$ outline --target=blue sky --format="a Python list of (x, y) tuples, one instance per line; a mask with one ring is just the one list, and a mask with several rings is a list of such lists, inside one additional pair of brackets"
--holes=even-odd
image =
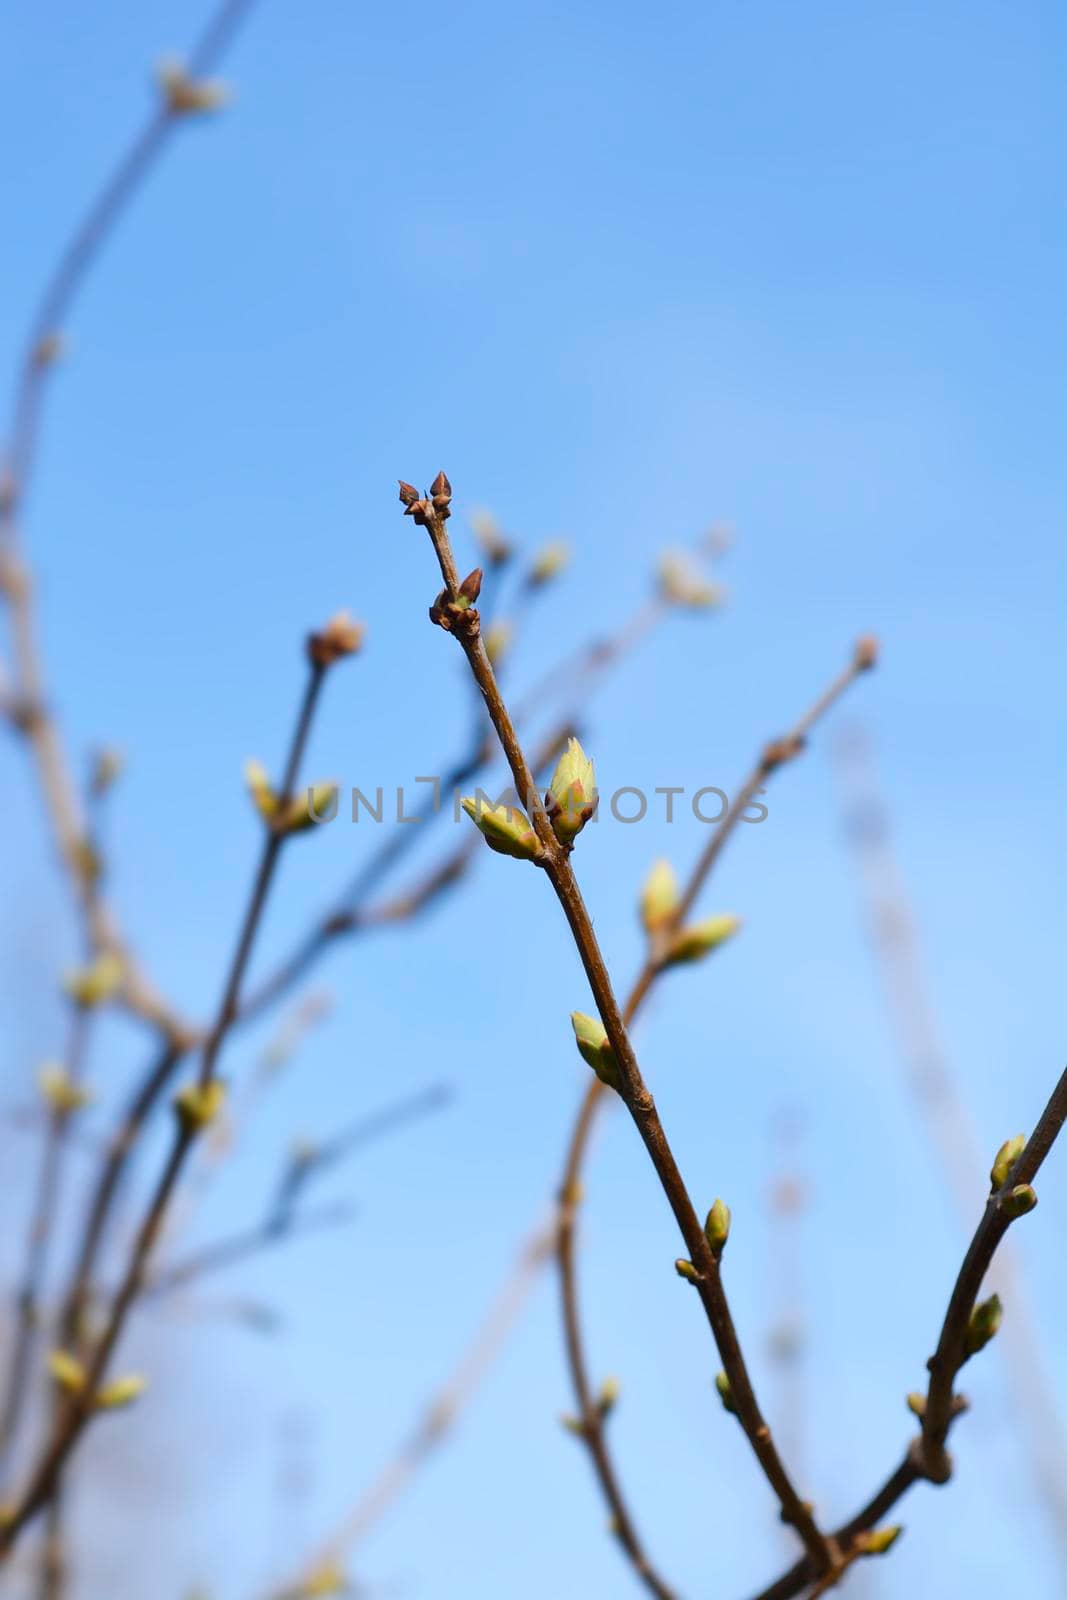
[[(1033, 1120), (1062, 1062), (1062, 581), (1063, 433), (1062, 18), (1039, 3), (544, 5), (370, 8), (265, 0), (227, 62), (233, 109), (182, 133), (96, 271), (69, 330), (25, 536), (37, 570), (54, 699), (74, 750), (113, 740), (131, 762), (111, 816), (114, 896), (152, 971), (193, 1013), (212, 1005), (257, 846), (240, 765), (252, 753), (276, 764), (299, 687), (299, 637), (341, 604), (368, 621), (367, 653), (332, 681), (308, 764), (349, 784), (394, 786), (445, 763), (465, 733), (469, 697), (457, 651), (425, 621), (435, 587), (430, 550), (395, 508), (395, 477), (452, 476), (460, 549), (474, 561), (462, 514), (487, 505), (528, 544), (568, 537), (574, 566), (521, 638), (516, 683), (638, 603), (659, 550), (722, 518), (736, 528), (722, 615), (671, 621), (597, 693), (588, 727), (602, 785), (736, 785), (760, 743), (794, 718), (866, 629), (882, 637), (885, 663), (838, 715), (870, 730), (947, 1049), (987, 1150)], [(443, 1075), (456, 1104), (330, 1180), (360, 1208), (356, 1225), (247, 1266), (220, 1287), (270, 1300), (285, 1333), (265, 1341), (190, 1307), (142, 1317), (128, 1344), (154, 1381), (136, 1422), (99, 1429), (79, 1503), (87, 1594), (248, 1596), (333, 1525), (447, 1370), (552, 1188), (582, 1074), (566, 1020), (587, 992), (541, 877), (485, 852), (470, 888), (408, 933), (350, 944), (321, 971), (336, 1001), (194, 1225), (204, 1241), (255, 1215), (293, 1131), (318, 1132)], [(695, 1194), (733, 1205), (728, 1284), (770, 1406), (779, 1381), (765, 1351), (778, 1280), (766, 1202), (776, 1114), (800, 1106), (811, 1198), (799, 1271), (811, 1323), (803, 1471), (819, 1506), (843, 1514), (881, 1478), (908, 1437), (902, 1395), (919, 1384), (964, 1240), (903, 1082), (868, 946), (826, 733), (729, 850), (707, 906), (744, 913), (745, 933), (712, 963), (666, 981), (640, 1029), (642, 1063)], [(634, 1134), (618, 1115), (605, 1124), (590, 1177), (584, 1284), (593, 1365), (624, 1385), (614, 1436), (650, 1549), (688, 1597), (744, 1594), (772, 1576), (785, 1552), (762, 1483), (708, 1385), (715, 1365), (700, 1316), (671, 1271), (676, 1236)], [(629, 1594), (585, 1461), (555, 1420), (568, 1403), (553, 1285), (547, 1281), (452, 1445), (362, 1551), (358, 1572), (381, 1591), (472, 1599)], [(0, 354), (8, 371), (47, 262), (143, 112), (151, 61), (192, 38), (200, 7), (116, 0), (62, 17), (18, 1), (0, 55), (5, 209)], [(906, 1502), (907, 1539), (857, 1593), (964, 1595), (1024, 1570), (1033, 1600), (1062, 1594), (998, 1358), (968, 1374), (976, 1410), (957, 1432), (958, 1482)], [(76, 950), (19, 751), (0, 747), (6, 1098), (15, 1103), (61, 1034), (55, 972)], [(636, 887), (658, 853), (689, 862), (705, 830), (661, 817), (630, 829), (604, 822), (583, 838), (577, 865), (620, 988), (639, 963)], [(376, 836), (341, 824), (290, 852), (261, 945), (263, 967), (372, 847)], [(1061, 1326), (1067, 1177), (1053, 1160), (1020, 1243), (1042, 1323)], [(144, 1043), (119, 1024), (101, 1030), (93, 1064), (103, 1128)], [(278, 1475), (296, 1434), (308, 1468), (299, 1503), (279, 1508)], [(239, 1081), (262, 1041), (244, 1035), (225, 1062)], [(6, 1148), (21, 1193), (33, 1148), (12, 1137)]]

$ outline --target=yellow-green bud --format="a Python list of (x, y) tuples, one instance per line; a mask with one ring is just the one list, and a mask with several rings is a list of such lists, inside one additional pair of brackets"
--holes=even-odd
[(341, 1595), (349, 1589), (348, 1577), (338, 1563), (328, 1560), (307, 1576), (297, 1592), (300, 1600), (323, 1600), (327, 1597)]
[(127, 1407), (135, 1402), (147, 1387), (147, 1381), (142, 1375), (130, 1374), (115, 1380), (101, 1388), (96, 1395), (95, 1405), (97, 1410), (115, 1410)]
[(861, 1545), (866, 1554), (876, 1556), (886, 1554), (896, 1542), (903, 1532), (902, 1525), (893, 1525), (880, 1529), (871, 1531), (861, 1536)]
[(736, 1415), (736, 1408), (729, 1379), (725, 1371), (720, 1371), (715, 1378), (715, 1386), (723, 1406), (728, 1413)]
[(306, 788), (290, 802), (279, 825), (284, 833), (297, 833), (306, 831), (332, 818), (335, 814), (340, 787), (335, 782), (324, 782)]
[(38, 1087), (43, 1100), (57, 1116), (65, 1117), (73, 1114), (91, 1102), (92, 1096), (87, 1088), (73, 1081), (62, 1064), (46, 1063), (38, 1071)]
[(513, 632), (512, 625), (504, 619), (493, 622), (483, 637), (483, 643), (490, 662), (494, 667), (498, 666), (506, 654), (511, 643)]
[(1025, 1149), (1027, 1140), (1023, 1133), (1003, 1142), (997, 1153), (990, 1174), (991, 1188), (994, 1192), (1000, 1189), (1007, 1180), (1013, 1167)]
[(971, 1315), (965, 1337), (964, 1348), (964, 1360), (968, 1359), (983, 1349), (997, 1333), (1002, 1319), (1002, 1306), (998, 1295), (994, 1294), (975, 1307)]
[(561, 1426), (567, 1431), (578, 1437), (585, 1437), (586, 1429), (584, 1422), (579, 1418), (570, 1414), (561, 1414), (560, 1419)]
[(680, 902), (680, 894), (674, 869), (666, 859), (659, 859), (652, 866), (643, 886), (640, 899), (640, 914), (642, 923), (647, 933), (654, 934), (670, 922)]
[(674, 1264), (676, 1273), (684, 1280), (694, 1285), (698, 1284), (702, 1281), (700, 1273), (691, 1261), (685, 1258), (677, 1258)]
[(731, 1218), (730, 1208), (719, 1198), (717, 1197), (707, 1215), (704, 1227), (704, 1234), (710, 1248), (716, 1256), (720, 1255), (729, 1237)]
[(701, 579), (694, 571), (686, 558), (675, 553), (667, 553), (661, 560), (659, 571), (659, 585), (661, 595), (668, 603), (691, 609), (709, 609), (722, 603), (723, 592), (720, 586)]
[(543, 854), (543, 847), (529, 819), (519, 807), (505, 805), (487, 805), (482, 799), (468, 796), (461, 799), (462, 808), (482, 834), (490, 848), (497, 852), (520, 860), (535, 861)]
[(61, 1349), (54, 1349), (49, 1354), (47, 1360), (48, 1369), (53, 1379), (58, 1386), (74, 1396), (83, 1390), (86, 1379), (86, 1373), (82, 1363), (66, 1351)]
[(602, 1419), (606, 1419), (615, 1408), (620, 1394), (620, 1385), (617, 1379), (610, 1377), (603, 1382), (596, 1404), (598, 1413)]
[(263, 764), (256, 760), (250, 760), (245, 763), (244, 770), (245, 782), (255, 807), (265, 822), (273, 823), (277, 813), (279, 802)]
[(908, 1408), (917, 1418), (921, 1419), (925, 1416), (926, 1408), (926, 1396), (917, 1391), (908, 1393), (906, 1400)]
[(113, 997), (121, 986), (124, 974), (122, 959), (115, 953), (107, 951), (99, 955), (89, 966), (68, 973), (63, 980), (64, 990), (75, 1004), (85, 1008), (90, 1008), (102, 1004)]
[(556, 540), (545, 545), (535, 556), (531, 565), (528, 582), (532, 585), (542, 585), (557, 577), (570, 562), (570, 549), (566, 541)]
[(606, 1031), (600, 1020), (579, 1012), (573, 1012), (571, 1018), (577, 1047), (584, 1060), (591, 1066), (603, 1083), (619, 1091), (621, 1086), (617, 1060), (608, 1039)]
[(180, 1125), (185, 1132), (192, 1135), (199, 1134), (212, 1124), (220, 1112), (225, 1100), (225, 1085), (220, 1079), (213, 1079), (205, 1085), (196, 1082), (188, 1084), (175, 1095), (173, 1105)]
[(741, 919), (735, 915), (721, 914), (703, 920), (680, 930), (670, 944), (663, 960), (663, 966), (669, 966), (698, 961), (717, 948), (736, 933), (741, 925)]
[(555, 835), (561, 843), (568, 844), (574, 839), (594, 814), (597, 804), (594, 765), (586, 756), (578, 739), (572, 736), (559, 760), (549, 786), (546, 807)]
[(1000, 1209), (1009, 1219), (1014, 1220), (1032, 1211), (1038, 1203), (1038, 1197), (1033, 1187), (1027, 1184), (1022, 1184), (1014, 1187), (1000, 1202)]

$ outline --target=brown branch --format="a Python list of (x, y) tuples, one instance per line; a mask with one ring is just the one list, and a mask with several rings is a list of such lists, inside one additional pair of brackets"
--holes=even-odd
[[(604, 1085), (595, 1077), (585, 1091), (569, 1140), (559, 1189), (560, 1203), (557, 1247), (567, 1360), (578, 1410), (582, 1437), (587, 1446), (618, 1535), (635, 1568), (653, 1593), (661, 1593), (662, 1580), (653, 1572), (640, 1545), (613, 1466), (600, 1410), (595, 1404), (584, 1345), (578, 1299), (575, 1239), (584, 1165), (599, 1106), (607, 1099)], [(786, 735), (769, 743), (760, 754), (724, 817), (694, 866), (666, 932), (656, 939), (630, 992), (622, 1014), (627, 1028), (633, 1023), (662, 970), (662, 952), (669, 935), (685, 921), (746, 810), (776, 770), (800, 754), (811, 731), (861, 673), (874, 664), (872, 641), (864, 639), (858, 643), (850, 663), (815, 700)]]
[(470, 667), (541, 846), (538, 862), (546, 873), (567, 920), (615, 1060), (620, 1094), (642, 1139), (683, 1238), (695, 1273), (695, 1283), (732, 1390), (737, 1415), (752, 1449), (781, 1506), (783, 1519), (796, 1529), (818, 1573), (832, 1569), (836, 1557), (788, 1475), (757, 1403), (720, 1276), (718, 1260), (708, 1243), (636, 1059), (587, 910), (570, 863), (570, 852), (558, 843), (479, 634), (477, 611), (466, 603), (445, 525), (451, 489), (442, 473), (429, 496), (420, 500), (415, 492), (401, 488), (405, 505), (430, 534), (444, 583), (444, 591), (431, 610), (431, 618), (455, 634)]
[[(85, 1376), (79, 1391), (68, 1399), (18, 1501), (0, 1525), (0, 1558), (7, 1556), (25, 1525), (46, 1505), (71, 1454), (94, 1411), (97, 1392), (134, 1303), (143, 1288), (150, 1261), (176, 1187), (198, 1132), (193, 1120), (178, 1116), (170, 1151), (135, 1237), (124, 1275), (111, 1305), (102, 1331), (84, 1360)], [(197, 1082), (202, 1091), (214, 1082), (219, 1056), (237, 1010), (239, 994), (283, 845), (291, 836), (282, 825), (267, 825), (249, 900), (244, 913), (214, 1024), (204, 1042)], [(294, 795), (297, 775), (327, 668), (309, 651), (309, 670), (279, 789), (277, 815), (283, 817)], [(157, 1066), (162, 1076), (165, 1056)]]
[[(869, 1501), (832, 1536), (839, 1551), (846, 1557), (865, 1533), (869, 1533), (916, 1483), (926, 1481), (940, 1485), (949, 1481), (953, 1467), (945, 1446), (952, 1424), (967, 1408), (966, 1399), (955, 1391), (955, 1379), (968, 1357), (965, 1337), (991, 1261), (1014, 1218), (1004, 1204), (1016, 1187), (1032, 1184), (1067, 1120), (1067, 1070), (1058, 1081), (1034, 1131), (1001, 1187), (991, 1194), (957, 1275), (935, 1351), (928, 1364), (930, 1375), (920, 1434), (912, 1441), (904, 1457)], [(754, 1600), (792, 1600), (818, 1577), (807, 1556), (760, 1593)]]
[[(904, 1071), (917, 1108), (926, 1126), (965, 1227), (969, 1226), (976, 1183), (980, 1182), (986, 1166), (973, 1121), (945, 1052), (924, 969), (916, 921), (892, 846), (888, 813), (876, 779), (869, 742), (859, 729), (851, 728), (835, 744), (836, 765), (845, 791), (845, 831), (860, 873), (872, 945)], [(1047, 1512), (1049, 1529), (1067, 1558), (1067, 1456), (1062, 1419), (1020, 1261), (1010, 1240), (1004, 1240), (991, 1271), (990, 1282), (1013, 1307), (1001, 1336), (1007, 1369), (1029, 1432), (1035, 1486)]]

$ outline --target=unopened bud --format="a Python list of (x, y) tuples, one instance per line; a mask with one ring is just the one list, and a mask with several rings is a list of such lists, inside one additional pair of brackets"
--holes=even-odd
[(250, 760), (245, 763), (244, 770), (245, 782), (254, 805), (264, 821), (272, 824), (277, 814), (279, 802), (264, 765), (256, 760)]
[(867, 1555), (878, 1556), (886, 1554), (896, 1542), (903, 1532), (902, 1525), (892, 1525), (882, 1529), (874, 1530), (861, 1535), (859, 1542)]
[(327, 1600), (327, 1597), (344, 1595), (349, 1589), (348, 1577), (339, 1564), (333, 1561), (327, 1561), (316, 1568), (304, 1581), (297, 1591), (297, 1600)]
[(480, 798), (468, 796), (461, 798), (461, 806), (482, 834), (490, 848), (499, 853), (521, 860), (536, 861), (543, 855), (543, 847), (529, 819), (520, 808), (506, 805), (487, 805)]
[(877, 664), (879, 656), (879, 641), (872, 635), (864, 635), (857, 639), (854, 650), (854, 666), (859, 671), (867, 671), (873, 669)]
[(639, 903), (641, 920), (646, 931), (650, 936), (669, 924), (680, 902), (680, 894), (674, 869), (666, 858), (655, 861), (646, 879), (642, 889)]
[(65, 1350), (55, 1349), (50, 1352), (47, 1359), (48, 1370), (55, 1383), (69, 1394), (77, 1395), (85, 1388), (86, 1372), (81, 1362)]
[(713, 1380), (723, 1406), (729, 1414), (736, 1415), (736, 1408), (729, 1379), (725, 1371), (720, 1371)]
[(488, 511), (478, 510), (470, 515), (470, 524), (477, 540), (490, 564), (495, 567), (503, 565), (510, 557), (512, 553), (511, 545), (505, 537), (497, 521)]
[(561, 1426), (568, 1432), (578, 1437), (586, 1437), (586, 1428), (584, 1422), (579, 1417), (565, 1413), (560, 1416)]
[(348, 611), (342, 610), (334, 615), (321, 630), (310, 634), (307, 641), (307, 654), (312, 663), (321, 667), (327, 667), (359, 651), (366, 631), (363, 625), (353, 620)]
[(182, 65), (176, 61), (163, 61), (157, 71), (158, 82), (169, 112), (177, 116), (210, 113), (221, 109), (229, 100), (230, 92), (226, 85), (216, 81), (197, 81), (189, 76)]
[(308, 787), (291, 801), (277, 824), (279, 831), (288, 834), (305, 832), (316, 826), (331, 820), (336, 816), (339, 796), (339, 786), (334, 782), (324, 782)]
[(415, 504), (420, 499), (419, 492), (413, 485), (402, 480), (398, 480), (399, 486), (399, 498), (402, 504), (407, 508)]
[(536, 587), (548, 583), (560, 574), (570, 562), (570, 549), (566, 541), (552, 541), (543, 547), (535, 556), (532, 562), (527, 580), (530, 586)]
[(97, 752), (93, 760), (90, 776), (90, 789), (94, 796), (102, 796), (112, 788), (122, 774), (124, 767), (124, 759), (120, 751), (112, 748), (106, 748)]
[(173, 1105), (180, 1126), (185, 1133), (194, 1136), (208, 1128), (221, 1112), (225, 1099), (225, 1086), (221, 1080), (213, 1079), (205, 1085), (198, 1082), (188, 1084), (175, 1095)]
[(909, 1393), (906, 1398), (908, 1408), (920, 1421), (925, 1415), (927, 1402), (925, 1394), (915, 1391)]
[(607, 1085), (621, 1092), (621, 1081), (617, 1060), (601, 1020), (579, 1012), (575, 1012), (570, 1016), (577, 1046), (582, 1057), (593, 1069), (599, 1079)]
[(34, 364), (40, 369), (51, 367), (61, 360), (65, 352), (65, 342), (62, 334), (58, 331), (52, 331), (42, 336), (34, 347), (33, 356)]
[(130, 1374), (115, 1380), (101, 1388), (96, 1395), (95, 1404), (97, 1410), (116, 1410), (125, 1408), (134, 1403), (147, 1388), (147, 1381), (142, 1375)]
[(124, 974), (123, 962), (116, 952), (105, 951), (88, 966), (68, 973), (63, 980), (63, 987), (66, 993), (75, 1004), (87, 1009), (103, 1004), (114, 996), (121, 986)]
[(92, 1095), (87, 1088), (75, 1082), (62, 1064), (46, 1063), (39, 1069), (37, 1082), (42, 1099), (57, 1117), (67, 1117), (82, 1109), (92, 1101)]
[(1025, 1149), (1027, 1140), (1025, 1134), (1020, 1134), (1003, 1142), (996, 1155), (990, 1172), (991, 1190), (995, 1193), (1005, 1184), (1013, 1168)]
[(617, 1379), (610, 1377), (602, 1385), (596, 1404), (601, 1419), (606, 1419), (614, 1409), (618, 1401), (620, 1393), (620, 1385)]
[(502, 619), (493, 623), (483, 637), (485, 649), (491, 664), (495, 667), (499, 665), (508, 650), (512, 638), (513, 630), (511, 624)]
[(1038, 1202), (1038, 1197), (1034, 1188), (1026, 1183), (1015, 1187), (1000, 1201), (1000, 1210), (1012, 1221), (1027, 1214), (1035, 1208)]
[(659, 571), (659, 587), (662, 598), (670, 604), (689, 609), (710, 609), (722, 603), (723, 592), (720, 586), (702, 579), (693, 570), (689, 562), (682, 556), (669, 552), (661, 560)]
[(564, 844), (570, 844), (594, 814), (597, 806), (594, 766), (585, 753), (578, 739), (571, 737), (556, 766), (546, 798), (546, 809), (557, 839)]
[(972, 1312), (964, 1340), (964, 1360), (968, 1359), (982, 1350), (996, 1334), (1002, 1321), (1002, 1305), (998, 1295), (994, 1294), (986, 1300), (978, 1304)]
[(672, 940), (663, 959), (663, 966), (670, 966), (698, 961), (717, 948), (736, 933), (741, 925), (741, 919), (735, 915), (721, 914), (703, 920), (680, 930)]
[(713, 1254), (718, 1257), (725, 1246), (729, 1236), (731, 1221), (731, 1209), (719, 1198), (717, 1197), (707, 1215), (704, 1227), (705, 1238)]
[(473, 604), (479, 597), (482, 585), (483, 572), (481, 568), (476, 568), (464, 578), (459, 587), (459, 595), (468, 605)]
[(700, 1273), (691, 1261), (685, 1258), (679, 1258), (674, 1261), (675, 1273), (685, 1281), (695, 1286), (702, 1281)]

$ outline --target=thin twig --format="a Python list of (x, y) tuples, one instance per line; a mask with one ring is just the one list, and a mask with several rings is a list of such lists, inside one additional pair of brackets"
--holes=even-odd
[[(1001, 1188), (991, 1194), (961, 1266), (948, 1305), (935, 1352), (928, 1363), (930, 1376), (920, 1434), (912, 1441), (904, 1457), (868, 1502), (832, 1536), (844, 1557), (866, 1533), (870, 1532), (914, 1485), (922, 1481), (943, 1485), (951, 1478), (952, 1464), (945, 1445), (954, 1420), (966, 1410), (966, 1400), (955, 1392), (955, 1379), (966, 1359), (965, 1336), (991, 1261), (1013, 1219), (1004, 1208), (1004, 1201), (1016, 1187), (1033, 1182), (1067, 1120), (1067, 1070), (1058, 1081), (1034, 1131)], [(790, 1600), (804, 1591), (818, 1576), (807, 1556), (757, 1595), (754, 1600)]]
[[(9, 717), (32, 751), (53, 838), (83, 922), (89, 947), (96, 953), (113, 952), (123, 960), (124, 977), (120, 1003), (169, 1037), (180, 1038), (189, 1031), (184, 1021), (159, 995), (127, 947), (112, 909), (94, 887), (84, 817), (64, 745), (48, 703), (33, 603), (33, 584), (18, 551), (18, 520), (24, 511), (40, 443), (44, 400), (54, 363), (44, 355), (48, 343), (61, 331), (97, 258), (182, 119), (166, 96), (162, 94), (65, 244), (29, 323), (16, 379), (9, 426), (6, 468), (0, 490), (0, 592), (6, 596), (10, 610), (14, 676), (5, 698)], [(188, 56), (187, 71), (194, 78), (214, 68), (255, 0), (225, 0), (214, 13)]]
[[(34, 1362), (34, 1349), (42, 1311), (42, 1294), (59, 1203), (63, 1160), (69, 1137), (72, 1109), (57, 1102), (49, 1107), (36, 1192), (26, 1246), (22, 1280), (17, 1299), (17, 1322), (5, 1378), (0, 1419), (0, 1471), (5, 1467), (30, 1390), (29, 1374)], [(75, 1090), (82, 1084), (91, 1013), (87, 1007), (71, 1004), (68, 1045), (64, 1065), (65, 1079)]]
[(791, 1481), (757, 1403), (720, 1276), (718, 1261), (707, 1241), (633, 1050), (592, 924), (571, 865), (569, 852), (558, 843), (513, 723), (505, 706), (479, 632), (477, 610), (466, 605), (439, 501), (446, 508), (452, 492), (442, 474), (433, 491), (438, 503), (426, 498), (408, 507), (428, 529), (445, 587), (430, 615), (456, 635), (478, 687), (541, 846), (539, 859), (565, 915), (613, 1053), (622, 1098), (640, 1134), (679, 1227), (695, 1271), (696, 1286), (732, 1390), (737, 1415), (753, 1451), (780, 1504), (784, 1520), (797, 1531), (818, 1573), (831, 1570), (836, 1556)]
[(303, 1566), (302, 1575), (275, 1593), (272, 1600), (286, 1600), (306, 1592), (309, 1579), (329, 1566), (337, 1565), (380, 1519), (430, 1457), (453, 1431), (458, 1417), (491, 1368), (514, 1325), (553, 1246), (554, 1226), (539, 1228), (523, 1245), (513, 1268), (452, 1374), (427, 1404), (414, 1428), (331, 1536)]
[[(846, 791), (845, 833), (860, 871), (871, 940), (908, 1083), (965, 1226), (969, 1225), (974, 1191), (986, 1167), (972, 1117), (947, 1059), (924, 968), (915, 918), (892, 846), (887, 808), (878, 786), (869, 741), (858, 728), (849, 729), (835, 744), (836, 764)], [(1051, 1533), (1067, 1559), (1067, 1462), (1063, 1424), (1020, 1260), (1010, 1240), (1004, 1240), (991, 1270), (990, 1283), (1013, 1308), (1001, 1335), (1008, 1373), (1029, 1433), (1036, 1489), (1045, 1507)]]
[[(15, 1506), (0, 1524), (0, 1557), (7, 1556), (24, 1527), (48, 1501), (66, 1463), (94, 1410), (97, 1392), (130, 1311), (141, 1290), (173, 1194), (195, 1140), (196, 1128), (188, 1118), (178, 1117), (169, 1153), (133, 1242), (124, 1276), (110, 1306), (105, 1325), (84, 1362), (85, 1376), (78, 1393), (69, 1398)], [(258, 864), (214, 1024), (204, 1043), (197, 1082), (202, 1091), (214, 1082), (219, 1056), (237, 1010), (239, 994), (283, 844), (291, 837), (281, 826), (267, 826)], [(283, 817), (293, 797), (298, 772), (325, 675), (325, 668), (312, 657), (279, 789), (277, 816)]]
[[(595, 1403), (584, 1344), (578, 1298), (575, 1238), (585, 1160), (599, 1107), (608, 1100), (605, 1086), (595, 1076), (585, 1091), (569, 1138), (559, 1190), (560, 1204), (557, 1248), (567, 1359), (582, 1433), (620, 1541), (647, 1587), (659, 1595), (666, 1592), (641, 1547), (612, 1462), (601, 1412)], [(801, 753), (812, 730), (862, 672), (874, 664), (873, 642), (860, 640), (849, 663), (798, 720), (788, 734), (765, 745), (726, 814), (692, 869), (666, 933), (655, 940), (626, 1001), (622, 1017), (627, 1028), (633, 1023), (662, 971), (662, 950), (670, 932), (683, 925), (746, 810), (776, 770)]]

